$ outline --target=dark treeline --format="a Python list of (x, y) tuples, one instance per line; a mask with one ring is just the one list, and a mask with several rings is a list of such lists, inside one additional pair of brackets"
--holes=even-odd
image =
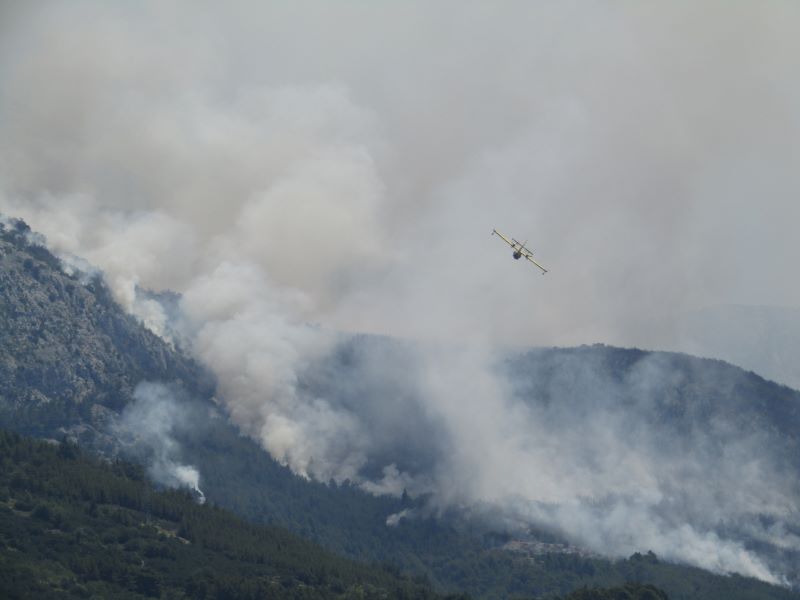
[[(159, 491), (147, 482), (141, 467), (122, 461), (108, 462), (86, 454), (72, 443), (47, 443), (0, 430), (0, 586), (3, 598), (146, 598), (249, 599), (284, 598), (433, 599), (468, 600), (466, 595), (439, 596), (424, 582), (403, 577), (391, 568), (365, 565), (332, 555), (315, 544), (298, 538), (282, 528), (249, 525), (221, 508), (197, 505), (189, 494), (179, 491)], [(579, 589), (564, 600), (664, 600), (666, 595), (652, 587), (629, 583), (622, 589)]]
[(381, 567), (364, 565), (335, 555), (280, 528), (249, 525), (221, 508), (197, 505), (189, 494), (178, 491), (156, 491), (146, 480), (140, 467), (124, 462), (108, 463), (84, 454), (75, 446), (67, 443), (58, 445), (24, 438), (16, 434), (0, 431), (0, 586), (3, 598), (113, 598), (212, 598), (217, 599), (284, 598), (438, 598), (428, 586)]

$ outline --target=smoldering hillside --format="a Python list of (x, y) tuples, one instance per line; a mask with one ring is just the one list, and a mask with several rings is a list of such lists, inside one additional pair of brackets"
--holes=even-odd
[[(66, 433), (105, 450), (138, 458), (160, 484), (193, 488), (201, 499), (208, 480), (210, 498), (263, 518), (280, 494), (321, 494), (331, 508), (347, 512), (345, 499), (335, 500), (338, 485), (396, 499), (374, 504), (369, 520), (347, 514), (359, 531), (382, 525), (394, 551), (410, 525), (418, 536), (431, 518), (469, 522), (524, 539), (530, 530), (615, 558), (650, 549), (667, 559), (699, 565), (716, 572), (738, 571), (770, 582), (797, 583), (799, 487), (794, 476), (800, 463), (796, 432), (800, 424), (800, 394), (720, 361), (600, 346), (514, 351), (459, 344), (426, 344), (376, 336), (335, 334), (307, 326), (308, 337), (325, 336), (327, 349), (298, 362), (285, 389), (253, 395), (245, 413), (228, 412), (235, 423), (294, 472), (320, 482), (334, 482), (330, 493), (300, 489), (265, 456), (252, 473), (253, 449), (240, 441), (209, 398), (214, 389), (200, 368), (122, 313), (100, 281), (62, 273), (60, 264), (19, 222), (3, 232), (4, 378), (3, 425), (55, 437)], [(262, 492), (242, 485), (255, 477), (268, 488)], [(176, 383), (134, 385), (144, 378)], [(29, 298), (39, 309), (23, 308), (20, 298)], [(418, 499), (410, 505), (401, 499), (405, 492)], [(242, 497), (231, 497), (230, 488), (241, 491)], [(325, 540), (341, 549), (342, 540)]]
[[(359, 478), (366, 489), (384, 493), (431, 493), (430, 510), (488, 506), (513, 532), (534, 524), (598, 552), (622, 556), (646, 547), (671, 560), (686, 561), (719, 572), (736, 571), (771, 581), (797, 582), (800, 523), (796, 518), (800, 489), (795, 474), (800, 466), (800, 394), (725, 363), (682, 355), (597, 346), (482, 355), (457, 347), (424, 348), (383, 338), (359, 337), (343, 342), (332, 355), (300, 374), (300, 394), (353, 417), (352, 435), (329, 456), (347, 456), (361, 465)], [(477, 388), (474, 372), (482, 360), (491, 360), (481, 373), (485, 379)], [(313, 464), (324, 471), (325, 460)]]
[[(523, 522), (546, 523), (592, 547), (626, 553), (633, 528), (659, 553), (722, 571), (733, 570), (776, 581), (788, 575), (779, 553), (796, 551), (797, 494), (788, 473), (790, 433), (725, 412), (738, 383), (710, 378), (671, 410), (683, 372), (646, 358), (619, 370), (560, 358), (542, 373), (539, 362), (504, 373), (501, 347), (604, 342), (655, 348), (675, 314), (718, 304), (799, 305), (800, 287), (793, 277), (797, 214), (798, 60), (795, 5), (713, 3), (713, 12), (689, 4), (592, 6), (569, 2), (491, 6), (458, 2), (336, 6), (325, 3), (222, 7), (189, 3), (125, 5), (57, 1), (41, 5), (7, 2), (0, 9), (0, 211), (26, 219), (66, 263), (98, 267), (119, 304), (166, 341), (181, 344), (216, 374), (220, 404), (238, 427), (299, 475), (326, 481), (352, 480), (375, 492), (430, 492), (439, 506), (489, 504)], [(488, 236), (492, 227), (533, 238), (532, 246), (551, 273), (534, 279)], [(381, 332), (427, 342), (416, 350), (382, 346), (367, 355), (343, 347), (338, 332)], [(167, 306), (148, 290), (177, 292)], [(763, 402), (761, 387), (749, 401)]]

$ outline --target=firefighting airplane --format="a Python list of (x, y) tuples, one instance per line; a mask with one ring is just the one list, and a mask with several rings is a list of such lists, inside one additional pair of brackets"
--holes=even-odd
[(528, 241), (521, 243), (512, 238), (510, 240), (495, 229), (493, 229), (492, 235), (497, 235), (510, 246), (512, 247), (513, 251), (512, 257), (517, 260), (523, 257), (532, 263), (542, 271), (542, 276), (549, 271), (533, 259), (532, 252), (525, 247)]

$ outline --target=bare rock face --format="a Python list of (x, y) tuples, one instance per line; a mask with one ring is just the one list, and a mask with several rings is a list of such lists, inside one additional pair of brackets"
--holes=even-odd
[(28, 434), (59, 438), (66, 433), (86, 441), (99, 435), (130, 400), (135, 386), (142, 381), (174, 382), (196, 397), (208, 398), (213, 395), (214, 384), (210, 374), (188, 357), (149, 331), (117, 305), (100, 277), (78, 273), (68, 274), (59, 260), (44, 247), (23, 221), (12, 220), (0, 224), (0, 426)]

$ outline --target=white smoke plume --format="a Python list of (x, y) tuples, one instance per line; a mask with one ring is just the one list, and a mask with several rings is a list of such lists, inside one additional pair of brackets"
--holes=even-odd
[(460, 485), (447, 488), (460, 494), (451, 501), (485, 502), (509, 508), (523, 522), (546, 523), (596, 552), (626, 554), (645, 547), (670, 560), (687, 561), (713, 571), (743, 573), (776, 583), (784, 581), (757, 552), (747, 548), (738, 532), (726, 538), (718, 533), (721, 522), (752, 525), (751, 538), (765, 539), (768, 528), (758, 521), (767, 515), (781, 523), (795, 523), (799, 489), (787, 470), (781, 468), (780, 446), (761, 431), (744, 431), (720, 414), (705, 422), (700, 408), (691, 407), (695, 430), (687, 434), (672, 429), (666, 416), (656, 422), (658, 396), (670, 388), (662, 379), (681, 376), (654, 357), (643, 361), (620, 383), (601, 368), (566, 358), (560, 376), (547, 378), (546, 369), (536, 370), (536, 363), (525, 365), (550, 386), (550, 398), (521, 398), (508, 389), (515, 379), (487, 379), (476, 390), (475, 378), (458, 375), (481, 368), (475, 358), (450, 354), (446, 361), (458, 363), (450, 370), (437, 370), (432, 376), (453, 401), (436, 403), (450, 426), (449, 433), (464, 437), (450, 442), (459, 452), (449, 452), (444, 460), (447, 473), (481, 473), (476, 478), (461, 477)]
[[(361, 340), (342, 350), (332, 365), (315, 366), (313, 373), (302, 375), (310, 395), (325, 390), (332, 405), (349, 408), (360, 420), (368, 460), (362, 473), (371, 473), (375, 480), (364, 484), (365, 489), (387, 493), (431, 493), (439, 511), (454, 507), (499, 512), (511, 523), (541, 525), (599, 553), (623, 556), (648, 548), (666, 559), (689, 562), (714, 571), (743, 573), (776, 583), (784, 582), (783, 567), (775, 568), (750, 542), (763, 543), (797, 553), (797, 510), (800, 487), (794, 475), (792, 439), (778, 435), (756, 408), (733, 398), (732, 389), (748, 385), (745, 374), (730, 367), (722, 377), (711, 363), (698, 370), (674, 367), (668, 354), (642, 357), (629, 371), (604, 365), (601, 358), (607, 350), (547, 351), (514, 361), (510, 371), (495, 364), (499, 357), (478, 347), (395, 347), (385, 340)], [(676, 389), (686, 389), (689, 397), (670, 396)], [(394, 526), (406, 515), (397, 514), (386, 522)], [(397, 461), (379, 471), (390, 459)]]
[[(183, 294), (181, 333), (219, 379), (221, 400), (235, 422), (279, 460), (306, 477), (357, 481), (375, 493), (435, 491), (441, 504), (520, 503), (520, 517), (553, 522), (576, 540), (620, 555), (645, 542), (662, 555), (778, 581), (752, 553), (714, 533), (715, 497), (728, 498), (722, 514), (734, 520), (762, 502), (778, 517), (797, 510), (796, 500), (766, 464), (748, 462), (764, 448), (751, 435), (726, 456), (702, 452), (704, 441), (664, 458), (642, 437), (620, 442), (632, 424), (611, 408), (599, 417), (548, 412), (519, 401), (492, 368), (495, 345), (605, 343), (659, 346), (675, 315), (718, 304), (800, 305), (800, 284), (793, 276), (800, 176), (797, 161), (800, 50), (794, 28), (800, 7), (789, 3), (526, 3), (278, 4), (158, 2), (114, 5), (88, 1), (2, 4), (0, 8), (0, 212), (26, 219), (61, 254), (81, 256), (103, 271), (119, 302), (159, 335), (169, 336), (164, 307), (139, 291), (170, 289)], [(344, 382), (312, 373), (338, 346), (336, 331), (376, 332), (446, 343), (448, 351), (429, 349), (415, 356), (389, 348), (361, 358), (360, 378)], [(493, 226), (530, 243), (550, 272), (544, 279), (517, 263), (490, 232)], [(724, 467), (702, 503), (662, 511), (719, 462)], [(779, 526), (770, 534), (782, 543), (795, 544)], [(341, 386), (337, 395), (309, 378)], [(585, 398), (605, 397), (589, 385)]]
[(180, 446), (174, 436), (174, 429), (179, 426), (185, 426), (190, 417), (175, 398), (172, 391), (168, 387), (161, 384), (144, 382), (137, 386), (133, 394), (134, 401), (126, 406), (120, 418), (114, 426), (123, 443), (128, 446), (128, 451), (143, 455), (148, 463), (148, 471), (155, 481), (165, 486), (188, 488), (194, 492), (197, 502), (201, 504), (205, 502), (205, 496), (199, 486), (200, 478), (199, 471), (193, 466), (180, 462)]

